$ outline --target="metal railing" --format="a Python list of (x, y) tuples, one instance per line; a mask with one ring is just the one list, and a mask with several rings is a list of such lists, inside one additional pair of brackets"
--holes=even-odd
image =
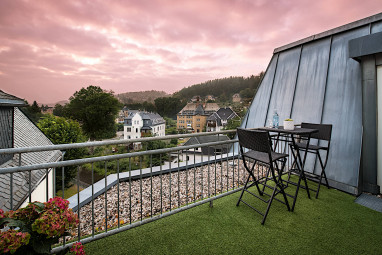
[[(73, 244), (72, 241), (79, 241), (85, 243), (111, 235), (208, 202), (212, 205), (213, 200), (233, 193), (240, 190), (247, 176), (246, 172), (241, 162), (236, 139), (209, 143), (152, 150), (147, 150), (110, 155), (31, 165), (21, 165), (22, 154), (47, 151), (65, 150), (110, 145), (120, 145), (138, 142), (145, 142), (183, 138), (208, 135), (218, 135), (237, 132), (235, 129), (225, 131), (176, 135), (125, 140), (116, 140), (20, 148), (0, 149), (0, 154), (16, 154), (19, 158), (19, 166), (7, 168), (0, 168), (0, 175), (10, 175), (10, 200), (13, 201), (13, 186), (18, 185), (13, 182), (13, 174), (20, 172), (28, 172), (29, 184), (29, 201), (31, 201), (32, 187), (32, 172), (43, 169), (48, 173), (51, 168), (55, 175), (60, 174), (62, 178), (62, 187), (64, 187), (65, 172), (69, 166), (76, 166), (78, 181), (81, 168), (84, 164), (91, 164), (91, 185), (87, 188), (80, 192), (80, 184), (77, 180), (77, 194), (69, 199), (71, 208), (76, 211), (80, 222), (74, 237), (65, 239), (56, 247), (51, 252), (58, 252)], [(104, 178), (96, 183), (94, 179), (94, 168), (102, 162), (104, 169)], [(115, 174), (109, 174), (108, 165), (115, 161), (116, 165)], [(48, 189), (55, 189), (55, 184), (49, 186), (46, 181), (46, 200), (48, 200)], [(257, 174), (261, 176), (267, 171), (259, 167)], [(120, 165), (128, 159), (128, 167), (123, 169)], [(198, 147), (206, 149), (207, 154), (197, 151)], [(147, 168), (142, 166), (145, 157)], [(133, 169), (134, 164), (138, 164), (138, 169)]]

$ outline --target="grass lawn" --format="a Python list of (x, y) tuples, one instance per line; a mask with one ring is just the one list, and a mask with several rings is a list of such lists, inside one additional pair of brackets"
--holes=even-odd
[[(66, 189), (65, 190), (64, 194), (64, 198), (67, 199), (71, 197), (72, 196), (77, 194), (77, 185), (72, 185), (72, 186)], [(56, 196), (62, 197), (62, 190), (59, 190), (56, 194)], [(81, 191), (84, 189), (80, 187), (80, 191)]]
[[(188, 210), (124, 232), (86, 244), (85, 249), (88, 254), (236, 254), (382, 254), (382, 214), (354, 203), (355, 197), (339, 191), (322, 187), (319, 199), (308, 199), (305, 190), (300, 191), (295, 210), (294, 212), (288, 212), (285, 205), (274, 201), (264, 226), (260, 224), (262, 217), (251, 209), (242, 203), (237, 208), (235, 205), (240, 193), (234, 194), (214, 201), (213, 209), (206, 204)], [(259, 206), (262, 202), (247, 195), (243, 197)]]

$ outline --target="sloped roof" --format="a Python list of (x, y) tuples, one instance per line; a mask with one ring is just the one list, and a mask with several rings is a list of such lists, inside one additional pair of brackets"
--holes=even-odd
[[(41, 131), (38, 127), (31, 122), (18, 108), (15, 108), (14, 115), (14, 148), (51, 145), (53, 144)], [(28, 195), (29, 187), (28, 180), (29, 182), (29, 174), (26, 172), (13, 173), (13, 209), (17, 208), (24, 202)], [(21, 166), (39, 164), (58, 161), (62, 155), (61, 151), (47, 151), (21, 154)], [(0, 208), (4, 210), (10, 210), (10, 174), (2, 174), (0, 177)], [(32, 182), (32, 192), (45, 176), (47, 170), (35, 170), (31, 172)], [(0, 165), (0, 168), (5, 168), (19, 166), (19, 155), (17, 154), (10, 160)]]
[(224, 135), (207, 135), (205, 136), (193, 137), (188, 140), (184, 145), (185, 146), (199, 144), (211, 143), (212, 142), (225, 141), (230, 140), (228, 136)]
[(134, 114), (138, 114), (141, 116), (142, 120), (149, 120), (149, 124), (147, 124), (144, 122), (143, 126), (151, 126), (155, 125), (164, 124), (165, 122), (165, 120), (157, 113), (152, 113), (135, 110), (131, 110), (133, 111), (129, 111), (129, 116), (125, 119), (130, 120), (136, 115)]
[(198, 115), (196, 114), (203, 115), (209, 115), (218, 110), (219, 108), (219, 106), (215, 103), (207, 103), (203, 106), (202, 104), (194, 103), (189, 103), (177, 114), (182, 115)]
[(225, 121), (226, 121), (233, 118), (237, 116), (237, 114), (230, 108), (221, 108), (216, 112), (215, 112), (208, 117), (207, 120), (208, 121), (216, 121), (219, 127), (220, 126), (222, 125), (222, 120)]
[(141, 115), (143, 120), (150, 120), (152, 124), (153, 125), (157, 125), (166, 123), (165, 122), (165, 121), (158, 113), (154, 113), (142, 112)]
[(219, 117), (223, 120), (226, 120), (236, 117), (237, 115), (232, 109), (227, 107), (228, 108), (221, 108), (216, 112)]
[(199, 105), (194, 112), (196, 116), (197, 115), (203, 115), (204, 114), (204, 110), (202, 106), (203, 105)]
[(207, 118), (207, 121), (216, 121), (218, 126), (221, 126), (222, 125), (221, 120), (221, 119), (217, 113), (216, 112), (212, 114)]
[(1, 90), (0, 91), (0, 106), (24, 106), (26, 105), (25, 101), (19, 98), (12, 95), (6, 93)]

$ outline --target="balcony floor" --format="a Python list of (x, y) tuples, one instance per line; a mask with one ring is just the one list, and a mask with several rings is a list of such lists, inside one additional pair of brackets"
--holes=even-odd
[[(232, 254), (382, 254), (382, 213), (375, 211), (354, 203), (355, 197), (337, 190), (321, 187), (319, 199), (308, 199), (305, 190), (300, 190), (295, 210), (294, 212), (288, 212), (285, 205), (274, 201), (264, 226), (260, 224), (262, 216), (258, 214), (242, 203), (237, 208), (235, 205), (240, 193), (238, 193), (215, 200), (213, 208), (206, 204), (182, 212), (147, 224), (85, 245), (86, 254)], [(247, 195), (243, 197), (257, 205), (264, 204), (258, 200)], [(291, 187), (287, 193), (294, 192)]]

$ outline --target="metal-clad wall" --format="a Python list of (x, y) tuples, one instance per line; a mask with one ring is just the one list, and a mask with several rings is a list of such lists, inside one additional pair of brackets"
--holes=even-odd
[(382, 21), (378, 21), (380, 22), (376, 22), (372, 24), (371, 29), (371, 33), (373, 33), (382, 32)]
[(361, 151), (362, 133), (362, 82), (361, 65), (356, 61), (348, 57), (348, 41), (361, 36), (367, 35), (370, 27), (366, 26), (361, 28), (356, 29), (333, 36), (332, 43), (327, 84), (322, 123), (329, 123), (333, 124), (331, 149), (327, 169), (327, 175), (330, 179), (356, 187), (358, 184), (358, 177)]
[(268, 112), (267, 119), (272, 119), (273, 113), (276, 108), (279, 117), (280, 122), (286, 118), (290, 118), (290, 113), (293, 100), (297, 74), (299, 63), (301, 48), (297, 47), (280, 53), (275, 77), (270, 101), (268, 108)]
[[(272, 119), (273, 109), (278, 109), (281, 125), (284, 118), (292, 117), (297, 123), (306, 122), (333, 124), (333, 129), (330, 155), (327, 167), (328, 178), (337, 182), (339, 187), (349, 192), (357, 192), (362, 140), (362, 75), (360, 63), (350, 58), (348, 54), (348, 44), (349, 40), (377, 32), (382, 31), (382, 20), (374, 23), (352, 28), (346, 31), (335, 33), (319, 39), (308, 41), (300, 45), (283, 50), (274, 54), (268, 69), (244, 121), (242, 127), (251, 128), (265, 126), (267, 119)], [(309, 157), (307, 167), (310, 171), (314, 170), (314, 159)]]
[[(327, 38), (307, 44), (303, 47), (295, 93), (295, 96), (292, 107), (292, 112), (291, 116), (295, 123), (307, 122), (314, 123), (320, 123), (321, 121), (326, 84), (329, 57), (331, 42), (331, 38)], [(310, 172), (316, 171), (314, 168), (315, 156), (310, 154), (307, 159), (306, 166), (306, 170)], [(317, 141), (311, 140), (312, 144), (317, 144)]]

